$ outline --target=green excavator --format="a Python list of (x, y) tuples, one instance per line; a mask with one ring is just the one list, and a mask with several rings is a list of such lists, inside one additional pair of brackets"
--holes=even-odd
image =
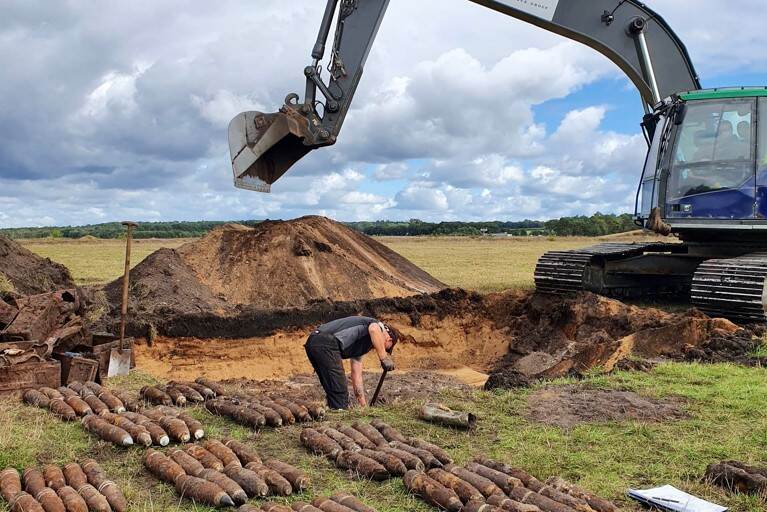
[[(638, 225), (670, 238), (667, 242), (623, 244), (605, 243), (579, 250), (549, 252), (539, 259), (535, 273), (536, 289), (542, 293), (561, 294), (586, 291), (617, 297), (685, 297), (706, 313), (744, 322), (765, 322), (765, 278), (767, 274), (767, 87), (738, 87), (703, 90), (684, 44), (659, 14), (636, 0), (467, 0), (589, 46), (615, 63), (639, 90), (645, 112), (641, 123), (648, 147), (636, 197), (635, 218)], [(303, 97), (290, 93), (278, 113), (245, 112), (236, 116), (229, 125), (229, 140), (235, 186), (264, 192), (309, 151), (336, 143), (363, 72), (364, 65), (390, 0), (328, 0), (310, 63), (304, 70), (306, 85)], [(333, 25), (336, 30), (325, 62), (326, 48)]]

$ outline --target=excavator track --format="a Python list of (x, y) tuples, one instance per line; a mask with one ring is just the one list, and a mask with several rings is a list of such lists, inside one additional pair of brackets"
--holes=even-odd
[(673, 286), (656, 287), (647, 280), (640, 269), (634, 272), (631, 280), (632, 274), (624, 274), (619, 284), (610, 284), (605, 271), (605, 263), (609, 261), (620, 261), (640, 257), (648, 253), (680, 253), (684, 248), (684, 244), (650, 243), (604, 243), (582, 249), (566, 251), (549, 251), (538, 260), (535, 271), (536, 290), (542, 293), (560, 295), (589, 291), (609, 296), (620, 297), (637, 297), (658, 295), (661, 291), (665, 293), (674, 293), (689, 288), (689, 280), (680, 284), (675, 281)]
[(767, 321), (765, 310), (765, 279), (767, 279), (767, 252), (748, 254), (734, 258), (705, 260), (694, 274), (691, 295), (691, 301), (693, 305), (710, 316), (721, 316), (740, 323), (763, 322)]

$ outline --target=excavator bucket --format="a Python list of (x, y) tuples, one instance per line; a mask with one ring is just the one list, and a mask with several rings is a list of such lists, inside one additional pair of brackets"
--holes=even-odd
[(310, 151), (313, 147), (304, 145), (305, 131), (305, 118), (291, 115), (282, 111), (272, 114), (251, 111), (238, 114), (229, 124), (228, 135), (235, 187), (261, 192), (270, 192), (271, 184), (281, 177), (287, 170)]

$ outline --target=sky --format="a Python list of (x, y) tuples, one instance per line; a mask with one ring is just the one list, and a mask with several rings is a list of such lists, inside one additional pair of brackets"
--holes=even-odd
[[(276, 219), (319, 213), (340, 220), (517, 220), (631, 211), (646, 147), (639, 125), (643, 111), (637, 91), (614, 65), (591, 49), (464, 0), (392, 0), (369, 59), (358, 91), (337, 145), (310, 153), (264, 194), (234, 188), (226, 138), (228, 121), (243, 110), (277, 111), (289, 92), (303, 92), (303, 77), (325, 4), (322, 0), (199, 0), (67, 1), (5, 0), (0, 19), (0, 227), (75, 225), (129, 219), (139, 221)], [(767, 8), (762, 0), (647, 0), (647, 4), (662, 14), (686, 44), (705, 87), (733, 85), (767, 85), (767, 32), (762, 27)]]

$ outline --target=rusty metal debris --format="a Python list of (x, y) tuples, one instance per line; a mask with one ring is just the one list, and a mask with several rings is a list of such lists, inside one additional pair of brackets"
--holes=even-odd
[(440, 424), (447, 426), (465, 429), (472, 429), (476, 423), (476, 416), (470, 412), (454, 411), (447, 407), (441, 404), (424, 404), (419, 411), (419, 418), (425, 421)]
[(731, 460), (709, 465), (706, 469), (705, 476), (705, 480), (724, 488), (734, 492), (757, 495), (767, 495), (767, 467), (758, 467)]

